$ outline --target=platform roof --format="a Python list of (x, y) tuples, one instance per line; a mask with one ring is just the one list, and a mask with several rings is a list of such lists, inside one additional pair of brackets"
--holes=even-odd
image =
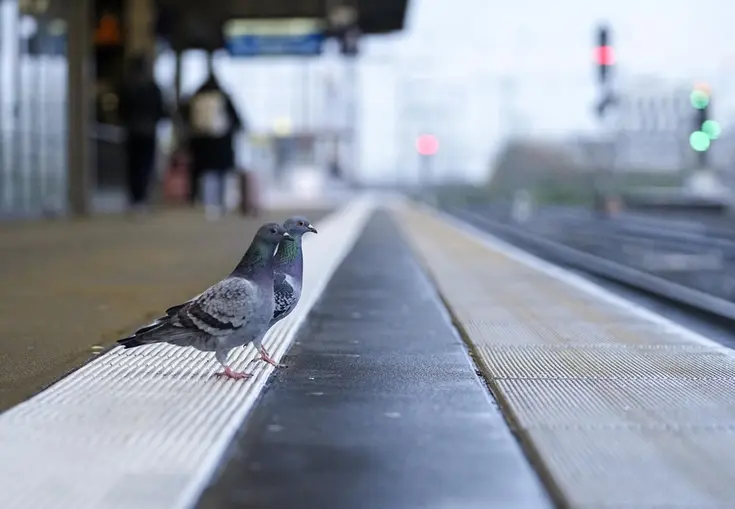
[(332, 9), (339, 6), (347, 6), (355, 8), (357, 12), (357, 25), (362, 33), (368, 35), (383, 34), (400, 31), (404, 28), (405, 17), (409, 0), (206, 0), (157, 0), (160, 10), (164, 15), (165, 21), (159, 24), (159, 31), (171, 40), (174, 45), (185, 48), (206, 46), (215, 48), (221, 46), (221, 26), (224, 21), (235, 18), (263, 19), (276, 18), (314, 18), (327, 19)]

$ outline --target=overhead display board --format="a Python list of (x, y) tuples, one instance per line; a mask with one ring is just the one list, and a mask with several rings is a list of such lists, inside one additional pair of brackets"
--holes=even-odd
[(223, 32), (225, 48), (232, 57), (284, 56), (316, 56), (321, 54), (325, 35), (325, 20), (306, 18), (287, 18), (285, 19), (235, 19), (229, 20), (223, 24)]

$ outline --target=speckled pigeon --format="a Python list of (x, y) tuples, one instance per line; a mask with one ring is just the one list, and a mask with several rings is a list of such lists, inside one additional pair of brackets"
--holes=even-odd
[[(274, 293), (275, 307), (273, 316), (267, 329), (269, 329), (279, 321), (289, 315), (297, 305), (300, 299), (303, 279), (303, 261), (302, 238), (306, 232), (318, 233), (316, 229), (307, 218), (300, 216), (294, 216), (289, 218), (284, 222), (283, 226), (293, 239), (293, 241), (283, 241), (279, 244), (274, 263)], [(253, 343), (260, 353), (262, 360), (277, 367), (279, 366), (270, 356), (262, 344), (262, 340), (267, 330), (262, 335), (254, 339)]]
[(235, 347), (245, 345), (262, 336), (268, 328), (274, 313), (274, 252), (279, 242), (294, 240), (278, 223), (267, 223), (259, 229), (244, 256), (229, 276), (206, 290), (196, 298), (168, 309), (165, 316), (140, 329), (130, 336), (117, 342), (128, 348), (163, 342), (178, 346), (190, 346), (202, 351), (214, 351), (217, 360), (224, 368), (224, 372), (218, 374), (229, 378), (240, 379), (250, 378), (251, 374), (242, 372), (234, 372), (227, 364), (228, 353)]

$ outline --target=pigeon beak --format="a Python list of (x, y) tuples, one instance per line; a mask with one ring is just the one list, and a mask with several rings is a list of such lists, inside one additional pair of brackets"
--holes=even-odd
[(309, 231), (316, 234), (318, 233), (317, 229), (312, 225), (310, 223), (307, 227), (308, 231)]
[(283, 235), (283, 239), (285, 240), (292, 241), (294, 240), (293, 236), (291, 236), (288, 232), (284, 232)]

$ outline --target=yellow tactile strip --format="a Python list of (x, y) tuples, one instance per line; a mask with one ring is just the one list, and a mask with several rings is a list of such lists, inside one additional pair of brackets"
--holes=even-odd
[(690, 335), (574, 286), (553, 274), (513, 257), (500, 243), (487, 243), (433, 213), (409, 205), (396, 210), (404, 234), (431, 275), (497, 397), (539, 470), (564, 506), (578, 508), (735, 509), (735, 357), (724, 350), (692, 339)]

